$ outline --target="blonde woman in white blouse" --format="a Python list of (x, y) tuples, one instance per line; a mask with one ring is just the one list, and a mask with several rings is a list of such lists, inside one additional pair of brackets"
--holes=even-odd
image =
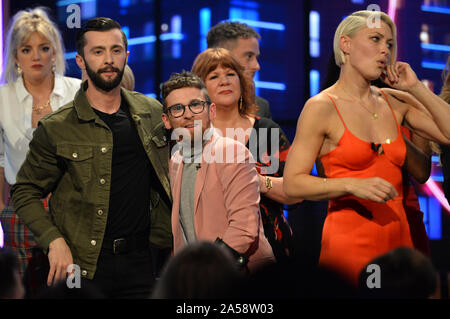
[(9, 202), (9, 186), (16, 182), (16, 175), (25, 158), (33, 132), (42, 117), (72, 100), (81, 83), (78, 79), (63, 76), (65, 69), (65, 64), (62, 40), (56, 25), (49, 18), (47, 14), (43, 9), (39, 7), (18, 12), (14, 17), (8, 33), (6, 55), (2, 78), (4, 85), (0, 87), (0, 216), (4, 235), (4, 246), (15, 250), (20, 262), (20, 276), (26, 275), (24, 282), (29, 294), (36, 292), (40, 274), (33, 270), (34, 266), (41, 266), (41, 261), (47, 258), (37, 246), (33, 236), (25, 226), (19, 221), (14, 209)]

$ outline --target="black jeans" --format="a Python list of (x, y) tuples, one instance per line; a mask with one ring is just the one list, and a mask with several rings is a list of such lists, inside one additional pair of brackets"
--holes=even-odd
[(112, 252), (102, 249), (97, 264), (96, 272), (92, 281), (107, 298), (140, 299), (144, 298), (146, 299), (150, 298), (154, 283), (154, 277), (152, 267), (152, 260), (150, 250), (148, 247), (147, 249), (136, 250), (125, 254), (114, 255)]

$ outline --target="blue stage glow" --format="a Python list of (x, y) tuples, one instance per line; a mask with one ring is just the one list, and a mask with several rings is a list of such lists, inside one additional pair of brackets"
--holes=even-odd
[(252, 1), (248, 1), (232, 0), (231, 2), (230, 0), (230, 5), (244, 7), (248, 8), (257, 9), (259, 8), (259, 4), (256, 2)]
[(181, 56), (181, 45), (179, 41), (184, 37), (180, 37), (177, 35), (182, 35), (181, 30), (182, 32), (182, 19), (180, 15), (174, 15), (171, 19), (171, 29), (172, 33), (168, 33), (172, 36), (166, 38), (164, 33), (160, 37), (161, 41), (168, 40), (173, 40), (171, 44), (172, 57), (175, 58), (180, 58)]
[(209, 8), (202, 8), (199, 13), (200, 31), (200, 38), (199, 51), (201, 52), (207, 49), (207, 44), (206, 37), (208, 32), (211, 27), (211, 9)]
[(284, 31), (285, 29), (285, 25), (283, 24), (271, 22), (259, 21), (245, 19), (239, 18), (230, 18), (230, 21), (239, 22), (244, 23), (252, 27), (257, 28), (269, 29), (271, 30)]
[(432, 175), (430, 176), (434, 181), (439, 182), (443, 182), (444, 180), (444, 179), (443, 175)]
[(428, 197), (424, 196), (420, 196), (418, 197), (420, 209), (424, 214), (424, 218), (423, 219), (425, 226), (429, 239), (437, 240), (442, 238), (442, 231), (441, 210), (441, 206), (438, 200), (432, 196)]
[(450, 14), (450, 8), (446, 7), (430, 6), (422, 5), (421, 8), (422, 11), (428, 12), (439, 13), (446, 14)]
[(311, 11), (309, 15), (310, 21), (309, 27), (310, 29), (310, 35), (309, 33), (310, 41), (310, 56), (316, 58), (320, 57), (320, 14), (316, 11)]
[(311, 175), (318, 176), (317, 167), (316, 168), (316, 163), (314, 163), (313, 168), (311, 172)]
[(125, 35), (127, 39), (130, 37), (130, 28), (127, 26), (122, 26), (122, 28), (121, 28)]
[(59, 7), (63, 6), (67, 6), (71, 4), (77, 4), (91, 2), (96, 2), (96, 0), (62, 0), (60, 1), (59, 1), (55, 4)]
[[(133, 38), (128, 40), (128, 46), (138, 45), (143, 44), (152, 43), (156, 41), (156, 36), (152, 35), (148, 36), (146, 36)], [(181, 33), (167, 33), (165, 34), (161, 34), (160, 39), (162, 40), (160, 41), (175, 40), (183, 40), (185, 36)], [(78, 52), (66, 52), (64, 56), (66, 60), (74, 59), (77, 53)]]
[(315, 70), (311, 70), (310, 73), (310, 95), (311, 97), (314, 96), (319, 93), (320, 79), (320, 75), (319, 71)]
[(429, 211), (429, 231), (428, 235), (430, 239), (440, 239), (442, 238), (441, 205), (439, 201), (435, 198), (433, 197), (429, 197), (428, 199)]
[(282, 91), (286, 90), (286, 85), (283, 83), (272, 82), (260, 81), (255, 81), (255, 87), (260, 88), (267, 89), (278, 90)]
[(130, 6), (131, 2), (131, 0), (120, 0), (120, 7), (125, 8)]
[(422, 61), (421, 64), (422, 67), (425, 68), (432, 69), (443, 70), (445, 67), (445, 63), (436, 62), (428, 61)]
[(436, 51), (450, 52), (450, 46), (448, 45), (435, 44), (425, 43), (421, 43), (422, 50), (423, 49), (429, 50)]

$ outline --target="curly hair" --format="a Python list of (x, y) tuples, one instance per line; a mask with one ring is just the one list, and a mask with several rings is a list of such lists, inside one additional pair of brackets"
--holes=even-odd
[(161, 93), (163, 108), (163, 110), (166, 114), (167, 110), (166, 99), (169, 94), (173, 91), (181, 88), (190, 87), (197, 88), (202, 91), (204, 95), (207, 102), (211, 103), (209, 95), (207, 91), (204, 83), (201, 78), (194, 74), (194, 73), (183, 70), (181, 73), (172, 73), (170, 77), (167, 81), (162, 84), (161, 89)]

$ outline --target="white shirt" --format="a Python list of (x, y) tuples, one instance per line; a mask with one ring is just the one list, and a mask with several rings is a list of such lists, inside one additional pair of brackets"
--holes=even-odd
[[(25, 89), (22, 77), (20, 77), (13, 83), (4, 85), (0, 87), (0, 167), (4, 167), (6, 181), (11, 185), (16, 182), (16, 176), (26, 156), (34, 129), (32, 127), (32, 107), (33, 99), (30, 93)], [(50, 96), (50, 104), (53, 111), (73, 100), (76, 93), (80, 87), (81, 80), (55, 74), (54, 88)]]

